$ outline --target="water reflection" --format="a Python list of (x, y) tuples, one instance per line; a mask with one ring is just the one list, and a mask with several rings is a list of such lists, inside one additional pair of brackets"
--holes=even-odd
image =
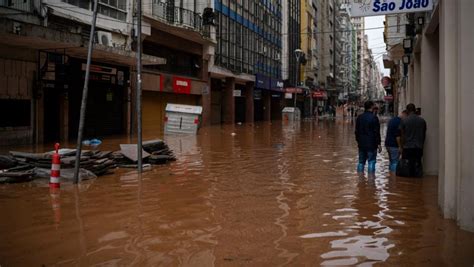
[[(60, 196), (51, 194), (45, 184), (0, 185), (0, 213), (9, 220), (0, 220), (0, 261), (1, 266), (60, 265), (194, 266), (249, 265), (253, 266), (346, 265), (370, 266), (379, 263), (396, 266), (429, 265), (472, 265), (474, 258), (471, 249), (474, 245), (474, 235), (460, 230), (452, 222), (441, 219), (437, 209), (437, 183), (435, 177), (413, 180), (388, 176), (385, 152), (379, 157), (377, 173), (372, 177), (358, 176), (355, 169), (357, 157), (351, 120), (320, 120), (288, 125), (278, 122), (236, 126), (219, 126), (202, 129), (197, 137), (167, 136), (166, 141), (176, 153), (178, 160), (170, 165), (156, 167), (140, 176), (133, 170), (118, 170), (115, 174), (86, 182), (77, 189), (68, 184), (61, 188)], [(114, 140), (104, 140), (104, 145), (112, 149), (128, 138), (118, 138)], [(150, 136), (145, 139), (153, 139), (160, 136)]]

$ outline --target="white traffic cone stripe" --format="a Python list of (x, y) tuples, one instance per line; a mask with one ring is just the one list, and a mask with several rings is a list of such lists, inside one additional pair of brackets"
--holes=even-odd
[(60, 164), (52, 164), (51, 170), (60, 170)]
[(59, 183), (59, 177), (50, 177), (50, 183)]

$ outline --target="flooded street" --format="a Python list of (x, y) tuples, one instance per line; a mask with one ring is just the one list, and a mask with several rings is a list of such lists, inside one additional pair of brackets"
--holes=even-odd
[[(202, 129), (198, 136), (166, 137), (165, 140), (175, 152), (178, 160), (170, 165), (156, 167), (140, 176), (133, 171), (124, 169), (116, 170), (115, 174), (84, 182), (77, 189), (70, 185), (63, 185), (59, 194), (51, 193), (46, 183), (0, 185), (0, 266), (80, 265), (123, 266), (241, 266), (361, 265), (422, 266), (472, 266), (474, 262), (474, 234), (460, 230), (453, 221), (442, 219), (437, 204), (437, 177), (414, 179), (391, 177), (388, 173), (388, 160), (384, 152), (378, 159), (376, 177), (359, 177), (356, 172), (357, 153), (352, 122), (323, 120), (319, 121), (304, 121), (297, 125), (285, 125), (280, 122), (251, 125), (221, 126)], [(118, 149), (118, 144), (105, 140), (100, 149)]]

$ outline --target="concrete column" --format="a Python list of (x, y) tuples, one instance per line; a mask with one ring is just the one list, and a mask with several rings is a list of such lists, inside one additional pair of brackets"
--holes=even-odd
[(69, 103), (68, 98), (69, 97), (64, 94), (63, 93), (60, 97), (60, 104), (59, 102), (61, 114), (60, 115), (60, 141), (63, 142), (67, 142), (69, 139), (69, 110)]
[[(414, 64), (411, 64), (409, 68), (409, 75), (408, 79), (407, 88), (405, 91), (405, 98), (402, 105), (401, 106), (401, 111), (405, 110), (408, 103), (414, 102), (414, 91), (416, 90), (415, 87), (415, 69)], [(406, 92), (412, 92), (411, 99), (410, 96)]]
[(223, 117), (222, 119), (223, 123), (230, 124), (234, 124), (235, 122), (235, 102), (233, 94), (234, 93), (235, 85), (235, 78), (226, 78), (226, 84), (224, 88), (222, 90), (222, 101)]
[(246, 103), (246, 123), (253, 123), (254, 121), (254, 82), (247, 82), (246, 85), (245, 93)]
[(123, 117), (124, 115), (124, 125), (126, 134), (130, 136), (132, 131), (131, 129), (132, 125), (132, 118), (131, 120), (132, 113), (131, 108), (132, 110), (132, 103), (131, 105), (132, 99), (131, 94), (131, 86), (127, 86), (124, 90), (125, 90), (126, 97), (124, 98), (126, 99), (124, 105), (123, 103), (124, 112)]
[(458, 78), (459, 94), (458, 98), (459, 104), (458, 108), (459, 128), (460, 159), (458, 163), (460, 167), (460, 177), (458, 189), (459, 194), (458, 201), (458, 221), (462, 229), (474, 231), (474, 168), (474, 144), (473, 140), (474, 132), (474, 120), (472, 116), (474, 110), (473, 106), (474, 100), (474, 92), (472, 84), (474, 55), (472, 49), (474, 46), (474, 35), (472, 29), (472, 25), (474, 25), (474, 1), (468, 0), (458, 0), (458, 13)]
[(36, 106), (37, 109), (36, 114), (36, 121), (37, 119), (36, 126), (36, 143), (39, 144), (44, 142), (44, 88), (40, 88), (42, 89), (39, 89), (41, 93), (41, 97), (36, 100), (37, 105)]
[(414, 82), (412, 90), (410, 93), (410, 99), (409, 103), (413, 103), (417, 106), (420, 106), (421, 102), (421, 74), (423, 70), (422, 71), (422, 66), (421, 57), (420, 53), (415, 53), (412, 55), (414, 55), (412, 60), (414, 60)]
[(263, 118), (264, 121), (271, 121), (271, 92), (267, 90), (263, 90), (262, 92), (263, 102), (263, 107), (264, 111)]
[(438, 77), (439, 73), (439, 41), (438, 34), (434, 35), (423, 35), (421, 46), (421, 64), (422, 68), (421, 73), (421, 85), (420, 98), (417, 98), (421, 105), (418, 105), (416, 97), (415, 98), (415, 104), (422, 109), (422, 117), (427, 121), (427, 130), (424, 153), (424, 170), (427, 175), (438, 175), (438, 162), (439, 128), (439, 81)]
[(203, 126), (210, 126), (211, 124), (211, 107), (212, 109), (211, 100), (211, 91), (212, 93), (211, 86), (211, 78), (209, 74), (207, 85), (207, 88), (204, 89), (202, 93), (201, 100), (203, 109), (202, 113), (201, 124)]
[(445, 218), (456, 218), (456, 194), (457, 182), (459, 175), (457, 166), (459, 159), (457, 154), (458, 148), (458, 116), (457, 112), (458, 106), (458, 89), (457, 76), (458, 72), (457, 43), (457, 17), (456, 2), (459, 0), (452, 0), (452, 2), (444, 1), (440, 1), (440, 31), (439, 42), (440, 46), (439, 95), (439, 166), (439, 192), (438, 196), (439, 200), (439, 204)]

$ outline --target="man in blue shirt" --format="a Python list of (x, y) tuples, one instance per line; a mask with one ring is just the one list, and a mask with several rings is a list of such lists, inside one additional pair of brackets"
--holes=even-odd
[(364, 113), (359, 116), (356, 121), (355, 137), (358, 144), (359, 152), (359, 161), (357, 169), (358, 173), (363, 173), (365, 168), (365, 164), (368, 160), (368, 172), (372, 174), (375, 173), (375, 168), (377, 152), (377, 147), (380, 154), (382, 148), (381, 148), (380, 125), (378, 118), (373, 113), (374, 103), (371, 101), (367, 101), (364, 105)]
[(389, 121), (387, 128), (385, 143), (386, 148), (389, 156), (390, 164), (389, 170), (395, 174), (400, 157), (401, 145), (399, 141), (401, 133), (400, 129), (400, 125), (402, 121), (407, 116), (407, 112), (405, 109), (400, 115), (393, 118)]

